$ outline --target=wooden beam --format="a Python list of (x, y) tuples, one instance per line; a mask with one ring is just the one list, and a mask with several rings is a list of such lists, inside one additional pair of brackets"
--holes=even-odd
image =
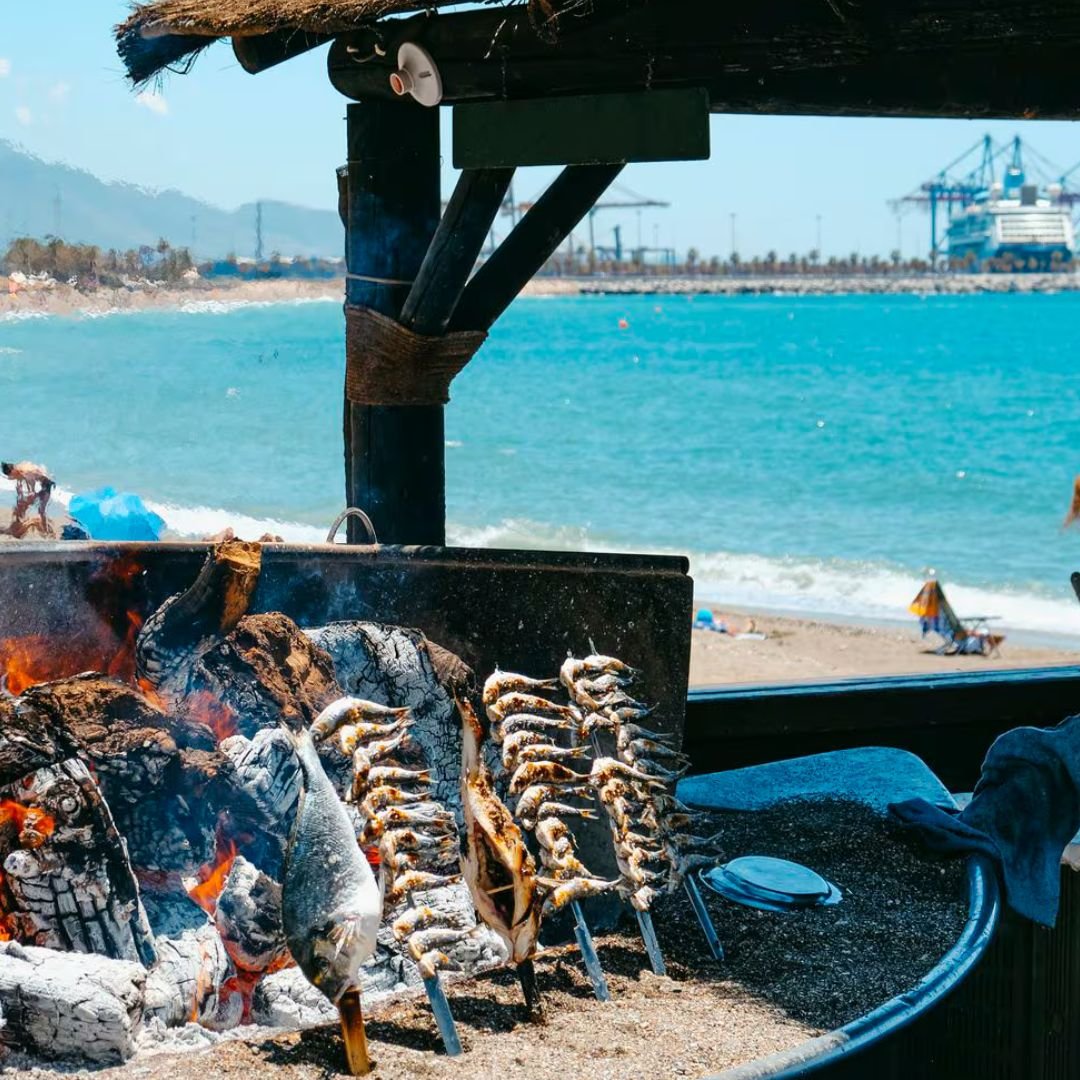
[[(539, 39), (523, 9), (473, 10), (379, 24), (374, 30), (344, 36), (332, 47), (328, 61), (331, 80), (344, 95), (360, 100), (389, 97), (392, 60), (401, 41), (416, 40), (431, 52), (443, 78), (446, 104), (690, 86), (707, 86), (715, 111), (809, 114), (1043, 118), (1080, 118), (1080, 98), (1075, 89), (1075, 72), (1080, 66), (1080, 9), (1070, 0), (963, 0), (885, 0), (863, 5), (785, 0), (734, 7), (711, 0), (669, 0), (626, 7), (625, 0), (593, 0), (594, 15), (563, 19), (556, 46)], [(356, 64), (356, 54), (373, 54), (376, 33), (387, 56)]]
[(466, 288), (450, 325), (455, 330), (488, 330), (529, 281), (543, 266), (622, 170), (623, 165), (603, 165), (569, 166), (562, 172), (477, 272)]
[(295, 30), (290, 30), (243, 37), (232, 38), (233, 53), (241, 66), (248, 74), (258, 74), (282, 63), (301, 55), (333, 40), (333, 35), (311, 33)]
[[(440, 217), (440, 167), (438, 111), (407, 103), (372, 102), (349, 107), (346, 250), (348, 273), (346, 291), (349, 304), (365, 306), (396, 319), (423, 262)], [(373, 406), (345, 402), (346, 501), (365, 510), (372, 517), (382, 543), (443, 545), (445, 538), (444, 416), (442, 406)], [(357, 523), (349, 521), (350, 543), (364, 540)]]
[(466, 170), (461, 175), (401, 313), (399, 321), (419, 334), (437, 336), (445, 332), (495, 219), (504, 202), (514, 172), (512, 168)]

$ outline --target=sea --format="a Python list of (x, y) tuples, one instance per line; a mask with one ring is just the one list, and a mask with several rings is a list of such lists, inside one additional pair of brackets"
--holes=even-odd
[[(724, 605), (860, 619), (901, 619), (925, 577), (937, 574), (960, 613), (1000, 616), (1005, 627), (1080, 640), (1080, 608), (1068, 578), (1080, 565), (1080, 532), (1061, 529), (1080, 464), (1080, 295), (1062, 295), (522, 298), (512, 306), (472, 365), (454, 382), (446, 427), (449, 538), (453, 545), (689, 554), (699, 598)], [(244, 537), (272, 531), (291, 541), (321, 541), (343, 502), (342, 434), (343, 326), (339, 298), (291, 303), (189, 303), (175, 310), (68, 317), (0, 318), (0, 457), (44, 462), (68, 494), (106, 485), (139, 493), (164, 517), (173, 536), (201, 537), (231, 524)]]

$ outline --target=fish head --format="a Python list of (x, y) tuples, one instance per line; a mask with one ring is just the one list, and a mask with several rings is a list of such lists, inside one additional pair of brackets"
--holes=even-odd
[(313, 933), (306, 949), (298, 950), (302, 955), (295, 957), (306, 978), (336, 1006), (347, 992), (360, 988), (360, 967), (374, 954), (380, 919), (379, 913), (371, 912), (334, 912), (326, 924)]

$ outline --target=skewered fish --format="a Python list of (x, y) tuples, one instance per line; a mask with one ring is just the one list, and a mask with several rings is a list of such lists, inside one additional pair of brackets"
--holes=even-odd
[(382, 914), (382, 895), (369, 865), (357, 846), (355, 833), (344, 807), (324, 771), (310, 733), (292, 734), (302, 777), (301, 793), (286, 855), (282, 891), (282, 920), (288, 949), (307, 979), (339, 1007), (349, 1060), (358, 1069), (366, 1065), (367, 1056), (359, 994), (361, 965), (374, 953)]
[(509, 786), (509, 794), (516, 796), (531, 786), (539, 784), (574, 785), (589, 781), (589, 775), (577, 772), (557, 762), (547, 761), (534, 762), (520, 764), (512, 775)]
[(389, 707), (351, 697), (345, 697), (334, 702), (323, 711), (309, 729), (315, 742), (319, 743), (335, 735), (346, 725), (357, 727), (369, 727), (373, 730), (362, 737), (369, 738), (389, 727), (393, 727), (408, 715), (409, 709)]
[[(557, 716), (542, 716), (526, 713), (512, 713), (504, 720), (492, 725), (492, 740), (500, 745), (506, 737), (522, 732), (538, 733), (549, 737), (552, 732), (565, 732), (573, 730), (574, 724), (569, 718)], [(498, 739), (494, 736), (498, 730)]]
[(497, 669), (485, 682), (482, 693), (482, 702), (486, 711), (500, 698), (510, 693), (552, 689), (559, 685), (556, 679), (538, 679), (514, 673), (503, 672)]
[(537, 695), (518, 692), (511, 692), (501, 697), (486, 710), (489, 719), (493, 725), (501, 725), (510, 715), (519, 713), (559, 718), (573, 722), (576, 718), (576, 711), (566, 706), (560, 705)]
[(561, 785), (539, 784), (527, 788), (518, 799), (514, 812), (525, 827), (531, 831), (535, 826), (535, 820), (539, 806), (559, 795), (563, 797), (592, 798), (592, 789), (586, 785), (565, 787)]

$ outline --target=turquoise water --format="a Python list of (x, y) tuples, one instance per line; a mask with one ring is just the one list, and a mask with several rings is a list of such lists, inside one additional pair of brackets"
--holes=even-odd
[[(452, 541), (473, 544), (691, 552), (700, 593), (717, 600), (858, 615), (901, 614), (927, 568), (936, 568), (962, 609), (1003, 615), (1012, 626), (1080, 634), (1080, 613), (1067, 579), (1080, 564), (1080, 534), (1059, 529), (1080, 464), (1080, 428), (1075, 349), (1080, 296), (1061, 296), (525, 299), (516, 304), (454, 387), (447, 416), (448, 514)], [(45, 461), (68, 492), (109, 482), (151, 498), (175, 531), (196, 536), (235, 521), (245, 532), (271, 520), (291, 539), (320, 539), (341, 504), (342, 318), (337, 302), (266, 306), (195, 305), (180, 311), (66, 320), (55, 318), (0, 322), (0, 455)]]

